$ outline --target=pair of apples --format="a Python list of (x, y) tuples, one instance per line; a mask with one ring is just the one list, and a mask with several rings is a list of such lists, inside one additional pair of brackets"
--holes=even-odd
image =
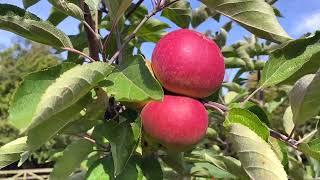
[(174, 93), (179, 94), (178, 96), (169, 95), (165, 95), (162, 101), (154, 101), (150, 102), (142, 109), (141, 116), (143, 128), (145, 133), (154, 140), (170, 150), (177, 151), (184, 151), (190, 149), (196, 144), (205, 136), (208, 125), (208, 114), (203, 104), (194, 98), (203, 98), (209, 96), (215, 92), (222, 84), (225, 72), (225, 67), (223, 57), (219, 48), (214, 42), (202, 34), (188, 29), (180, 29), (167, 34), (158, 42), (152, 55), (152, 69), (156, 77), (165, 89)]

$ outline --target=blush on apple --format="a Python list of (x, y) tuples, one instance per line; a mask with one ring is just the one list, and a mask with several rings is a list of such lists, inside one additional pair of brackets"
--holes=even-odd
[(205, 136), (208, 125), (208, 115), (206, 110), (202, 104), (198, 101), (189, 97), (177, 96), (165, 95), (162, 102), (158, 101), (153, 101), (148, 103), (143, 109), (141, 113), (142, 124), (145, 133), (156, 141), (161, 144), (169, 150), (176, 151), (183, 151), (187, 150), (191, 148), (196, 144)]
[(167, 34), (158, 42), (152, 55), (152, 68), (157, 78), (166, 89), (175, 93), (197, 98), (203, 98), (209, 96), (215, 92), (221, 85), (224, 77), (225, 69), (223, 57), (218, 46), (211, 40), (202, 34), (188, 29), (180, 29)]

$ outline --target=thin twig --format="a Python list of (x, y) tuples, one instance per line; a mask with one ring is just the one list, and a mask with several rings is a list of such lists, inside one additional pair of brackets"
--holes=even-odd
[(300, 140), (299, 139), (297, 143), (299, 144), (305, 141), (311, 137), (313, 137), (318, 131), (318, 129), (316, 129), (310, 132), (310, 133), (306, 135), (302, 138)]
[(82, 21), (82, 22), (88, 29), (93, 35), (97, 36), (96, 32), (95, 31), (86, 21)]
[(295, 140), (291, 138), (289, 138), (286, 136), (274, 130), (269, 128), (270, 135), (275, 138), (282, 141), (283, 142), (297, 150), (298, 149), (297, 144), (298, 146), (298, 142)]
[[(300, 143), (294, 139), (291, 138), (291, 136), (287, 136), (280, 133), (274, 130), (269, 128), (270, 135), (273, 137), (282, 141), (295, 149), (297, 149), (297, 145)], [(222, 115), (226, 115), (226, 113), (228, 110), (229, 109), (225, 106), (221, 104), (214, 102), (205, 102), (203, 103), (205, 107), (214, 109), (221, 113)]]
[(94, 144), (97, 144), (95, 140), (90, 137), (90, 136), (86, 134), (86, 135), (72, 134), (66, 133), (66, 134), (80, 138), (84, 139)]
[(225, 115), (225, 111), (224, 111), (215, 105), (210, 103), (204, 103), (204, 106), (208, 108), (213, 109), (217, 111), (222, 115)]
[(68, 51), (69, 51), (82, 56), (88, 59), (92, 62), (93, 62), (97, 61), (86, 54), (78, 50), (72, 48), (66, 47), (62, 49)]
[(144, 0), (139, 0), (134, 6), (131, 10), (130, 8), (130, 11), (124, 16), (127, 18), (129, 18), (131, 15), (132, 14), (135, 12), (138, 7), (142, 4)]
[(296, 125), (294, 125), (294, 126), (288, 137), (288, 139), (292, 138), (293, 135), (296, 128)]
[(261, 86), (258, 88), (249, 95), (241, 104), (243, 105), (253, 97), (256, 93), (262, 89), (262, 86)]
[(82, 21), (83, 23), (88, 29), (92, 34), (93, 35), (95, 36), (96, 40), (96, 42), (97, 40), (99, 44), (99, 48), (102, 53), (103, 45), (102, 44), (100, 35), (97, 33), (96, 34), (97, 30), (96, 31), (91, 28), (89, 24), (85, 21)]
[(96, 144), (96, 141), (95, 140), (91, 138), (86, 136), (82, 136), (81, 138), (82, 138), (89, 141), (89, 142), (93, 142), (91, 143)]
[(208, 101), (209, 102), (205, 102), (207, 103), (215, 106), (219, 108), (224, 111), (228, 111), (228, 107), (227, 107), (224, 105), (216, 102)]
[(94, 143), (98, 146), (99, 146), (107, 151), (111, 150), (110, 149), (110, 144), (101, 144), (96, 141), (92, 138), (91, 137), (90, 135), (86, 133), (85, 135), (81, 136), (79, 137), (81, 137), (88, 140), (93, 142), (94, 140)]
[(112, 64), (119, 55), (130, 41), (134, 38), (136, 34), (144, 24), (146, 22), (153, 16), (160, 11), (169, 6), (179, 1), (180, 0), (174, 0), (158, 8), (153, 9), (152, 12), (145, 16), (134, 30), (124, 41), (121, 47), (112, 57), (109, 61), (109, 64)]

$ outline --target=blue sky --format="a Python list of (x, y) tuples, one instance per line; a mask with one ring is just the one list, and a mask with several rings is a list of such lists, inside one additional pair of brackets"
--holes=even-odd
[[(283, 27), (292, 37), (296, 38), (300, 36), (306, 32), (312, 32), (320, 28), (320, 4), (319, 0), (279, 0), (275, 5), (281, 12), (284, 17), (279, 19), (280, 23)], [(42, 0), (38, 3), (27, 10), (33, 13), (46, 20), (50, 12), (51, 6), (46, 0)], [(78, 30), (77, 23), (78, 25), (78, 21), (72, 18), (68, 18), (57, 26), (67, 34), (76, 34)], [(196, 30), (200, 32), (203, 32), (207, 30), (217, 31), (228, 19), (223, 17), (219, 23), (213, 20), (208, 20), (199, 26)], [(228, 43), (232, 43), (240, 39), (245, 35), (249, 35), (249, 33), (238, 25), (236, 25), (231, 31), (229, 36)], [(16, 37), (12, 33), (0, 30), (0, 48), (10, 47), (12, 40)], [(145, 43), (143, 46), (143, 51), (147, 58), (151, 58), (150, 57), (155, 44), (150, 43)], [(16, 5), (23, 8), (22, 0), (0, 0), (0, 3), (7, 3)], [(161, 17), (158, 15), (154, 16), (170, 24), (171, 28), (167, 29), (170, 31), (179, 28), (166, 19)], [(196, 0), (190, 0), (191, 4), (193, 8), (199, 6), (199, 2)], [(151, 6), (150, 0), (145, 0), (145, 4), (150, 10)]]

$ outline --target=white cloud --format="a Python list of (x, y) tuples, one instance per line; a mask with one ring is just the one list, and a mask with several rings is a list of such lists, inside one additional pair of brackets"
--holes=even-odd
[(293, 31), (293, 34), (297, 35), (301, 35), (308, 32), (313, 32), (317, 30), (320, 30), (320, 12), (316, 12), (314, 13), (309, 15), (303, 18), (298, 21), (295, 22), (297, 22), (296, 26)]

